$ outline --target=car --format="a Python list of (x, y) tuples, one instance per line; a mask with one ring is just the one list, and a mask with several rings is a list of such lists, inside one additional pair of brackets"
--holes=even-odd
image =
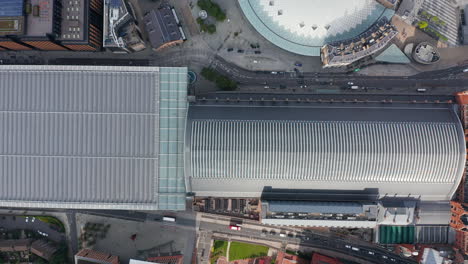
[(271, 235), (275, 235), (276, 233), (276, 231), (275, 230), (271, 230), (270, 233)]
[(419, 88), (418, 87), (417, 92), (426, 92), (426, 89), (424, 88)]
[(229, 228), (231, 230), (240, 231), (241, 229), (241, 227), (236, 225), (230, 225)]
[(391, 261), (396, 262), (396, 260), (392, 258), (391, 257)]
[(310, 240), (310, 238), (306, 236), (306, 237), (303, 238), (306, 240)]
[(294, 65), (298, 67), (302, 67), (302, 63), (298, 62), (295, 62)]
[(354, 85), (354, 83), (353, 82), (349, 82), (346, 84), (350, 85)]
[(275, 71), (272, 71), (271, 74), (275, 74), (275, 75), (279, 73)]
[(288, 233), (288, 235), (287, 236), (291, 238), (295, 237), (294, 236), (294, 233)]
[(267, 86), (264, 86), (265, 89), (269, 89), (271, 87)]
[(463, 70), (464, 73), (468, 72), (468, 68), (464, 69)]
[(351, 249), (351, 246), (349, 245), (345, 245), (345, 248)]
[(286, 234), (284, 233), (280, 233), (279, 236), (282, 237), (286, 237)]
[(235, 49), (231, 48), (228, 48), (227, 51), (229, 52), (231, 52)]
[(244, 50), (240, 49), (238, 49), (237, 52), (240, 53), (244, 53)]
[(375, 253), (371, 251), (368, 251), (368, 254), (371, 255), (375, 255)]
[(257, 51), (254, 51), (255, 54), (261, 54), (261, 51), (255, 50)]
[(31, 220), (31, 222), (34, 222), (35, 221), (35, 217), (34, 216)]
[(356, 247), (355, 247), (350, 248), (354, 251), (360, 251), (360, 249)]
[(30, 222), (29, 221), (29, 217), (26, 217), (25, 220), (26, 223)]
[(388, 256), (384, 255), (383, 254), (382, 258), (387, 259), (388, 259)]

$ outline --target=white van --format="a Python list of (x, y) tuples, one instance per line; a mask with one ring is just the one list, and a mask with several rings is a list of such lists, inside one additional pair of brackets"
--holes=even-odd
[(418, 88), (417, 91), (420, 92), (426, 92), (426, 89), (424, 88)]
[(168, 222), (176, 222), (176, 218), (175, 217), (167, 216), (163, 216), (163, 219), (161, 220)]

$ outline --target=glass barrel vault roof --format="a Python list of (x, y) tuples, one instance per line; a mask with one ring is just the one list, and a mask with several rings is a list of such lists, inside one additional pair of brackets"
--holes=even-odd
[(393, 10), (388, 9), (374, 0), (350, 0), (346, 1), (336, 0), (321, 1), (299, 0), (290, 1), (286, 0), (238, 0), (243, 13), (257, 31), (268, 40), (278, 46), (288, 51), (308, 56), (320, 56), (320, 48), (326, 43), (343, 40), (355, 37), (366, 30), (379, 19), (384, 16), (390, 17), (394, 14)]

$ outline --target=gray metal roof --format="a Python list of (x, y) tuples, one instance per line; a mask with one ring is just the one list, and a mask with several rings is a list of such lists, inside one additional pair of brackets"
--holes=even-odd
[(287, 106), (273, 106), (266, 103), (262, 105), (247, 102), (238, 104), (222, 105), (214, 103), (202, 103), (191, 105), (189, 110), (188, 135), (187, 175), (191, 175), (191, 190), (202, 196), (258, 196), (266, 185), (275, 188), (350, 190), (361, 190), (365, 188), (377, 188), (381, 195), (421, 196), (422, 199), (435, 200), (450, 199), (461, 178), (465, 162), (465, 143), (462, 128), (452, 105), (438, 104), (322, 103), (291, 103)]
[(321, 202), (299, 201), (268, 201), (269, 208), (268, 206), (269, 211), (273, 212), (292, 213), (311, 213), (334, 214), (340, 213), (343, 214), (363, 214), (363, 204), (356, 202)]
[[(185, 192), (183, 176), (171, 175), (165, 170), (166, 163), (182, 164), (180, 150), (183, 146), (184, 122), (186, 114), (186, 68), (125, 67), (61, 66), (0, 66), (0, 146), (0, 206), (131, 209), (145, 209), (149, 210), (169, 207), (173, 209), (181, 209), (180, 198)], [(175, 135), (173, 141), (181, 146), (170, 154), (160, 149), (167, 141), (164, 130), (167, 122), (174, 128)], [(167, 102), (176, 101), (179, 108), (171, 115), (178, 120), (175, 125), (167, 117)], [(172, 82), (177, 83), (176, 88), (184, 87), (182, 91), (174, 89), (176, 97), (171, 97), (165, 92)], [(167, 194), (178, 197), (172, 207), (165, 204)], [(168, 189), (167, 179), (171, 178), (176, 187)], [(161, 189), (165, 193), (162, 204), (158, 204)], [(164, 178), (164, 186), (159, 185), (159, 177)]]

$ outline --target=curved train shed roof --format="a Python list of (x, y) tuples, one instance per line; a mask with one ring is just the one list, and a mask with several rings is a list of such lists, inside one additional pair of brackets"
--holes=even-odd
[(446, 200), (452, 196), (462, 176), (465, 162), (465, 141), (461, 125), (451, 104), (403, 104), (347, 103), (296, 105), (286, 107), (270, 106), (197, 104), (190, 106), (186, 146), (189, 150), (186, 159), (186, 174), (191, 177), (191, 189), (200, 196), (223, 196), (240, 197), (258, 196), (264, 187), (299, 189), (361, 190), (367, 188), (377, 188), (380, 195), (412, 195), (431, 200)]

